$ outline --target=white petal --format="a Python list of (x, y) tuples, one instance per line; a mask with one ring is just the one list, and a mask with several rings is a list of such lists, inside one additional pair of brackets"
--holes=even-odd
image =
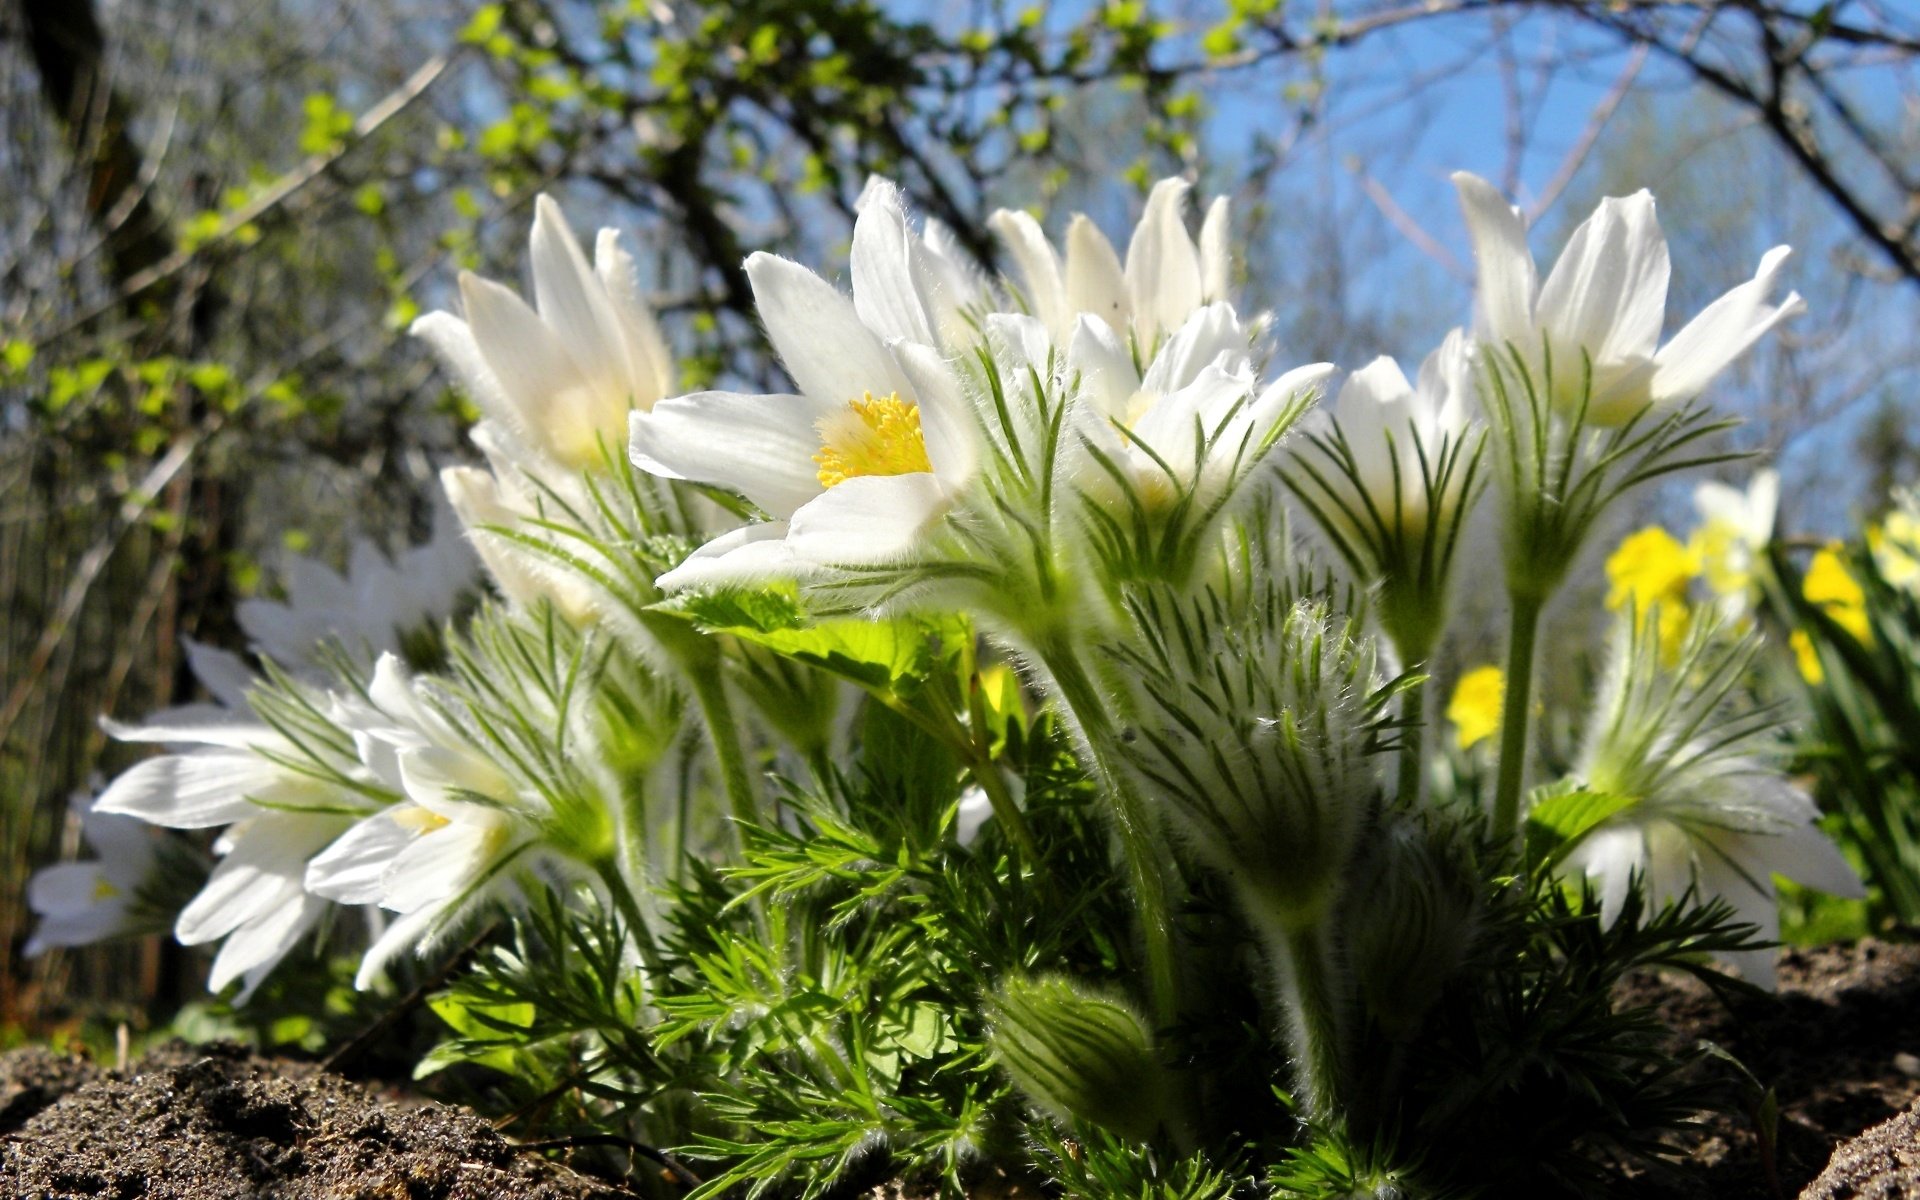
[(951, 503), (937, 479), (929, 471), (889, 476), (857, 476), (838, 484), (795, 513), (787, 541), (796, 556), (815, 563), (863, 565), (897, 562), (909, 556)]
[[(1643, 190), (1628, 198), (1604, 198), (1595, 213), (1574, 232), (1540, 291), (1536, 311), (1536, 322), (1550, 334), (1557, 354), (1583, 347), (1596, 363), (1649, 359), (1657, 347), (1664, 318), (1670, 270), (1666, 241), (1659, 227), (1652, 196)], [(1578, 362), (1556, 363), (1556, 372), (1578, 369)]]
[(631, 390), (630, 373), (620, 320), (558, 205), (544, 193), (538, 197), (529, 248), (539, 317), (555, 334), (593, 390), (625, 397)]
[[(515, 412), (514, 406), (475, 340), (473, 331), (466, 321), (450, 313), (437, 311), (415, 319), (409, 330), (410, 334), (424, 340), (482, 412), (492, 414)], [(517, 414), (513, 423), (518, 424)]]
[(397, 957), (414, 949), (426, 939), (445, 915), (445, 906), (430, 906), (408, 914), (393, 922), (366, 952), (356, 975), (355, 986), (357, 990), (366, 990), (384, 976), (387, 966)]
[(955, 833), (958, 844), (964, 848), (971, 847), (976, 840), (983, 826), (994, 814), (991, 802), (985, 791), (977, 786), (967, 788), (960, 797), (956, 816)]
[(786, 520), (752, 524), (714, 538), (691, 553), (678, 566), (657, 578), (656, 585), (664, 591), (671, 592), (698, 587), (749, 586), (777, 579), (795, 579), (811, 573), (814, 567), (796, 557), (785, 539), (790, 529)]
[(52, 864), (37, 870), (29, 877), (26, 888), (26, 901), (32, 912), (43, 916), (68, 915), (86, 912), (98, 906), (118, 890), (98, 862), (68, 862)]
[(1191, 384), (1205, 369), (1227, 354), (1244, 359), (1248, 346), (1248, 333), (1229, 304), (1217, 303), (1193, 311), (1159, 349), (1140, 382), (1143, 390), (1160, 394), (1170, 393)]
[(1781, 321), (1805, 309), (1798, 292), (1789, 294), (1777, 307), (1767, 301), (1790, 250), (1782, 245), (1764, 255), (1754, 278), (1723, 295), (1684, 327), (1655, 356), (1655, 372), (1650, 386), (1655, 403), (1673, 403), (1693, 398), (1705, 389), (1715, 376)]
[(1424, 509), (1425, 495), (1416, 495), (1419, 471), (1411, 421), (1414, 391), (1401, 370), (1391, 357), (1383, 356), (1350, 375), (1338, 394), (1333, 414), (1354, 458), (1356, 474), (1368, 494), (1384, 513), (1392, 513), (1396, 477), (1400, 482), (1402, 504), (1415, 501)]
[(1632, 876), (1646, 867), (1647, 851), (1644, 836), (1638, 826), (1626, 822), (1592, 830), (1567, 856), (1565, 862), (1567, 870), (1582, 871), (1595, 885), (1601, 905), (1602, 923), (1609, 926), (1616, 922), (1624, 909)]
[(137, 743), (160, 743), (178, 746), (206, 745), (241, 749), (276, 740), (270, 728), (246, 711), (237, 713), (227, 708), (204, 704), (178, 706), (162, 711), (135, 725), (102, 718), (101, 727), (116, 740)]
[(1273, 423), (1291, 406), (1301, 399), (1318, 391), (1336, 371), (1335, 364), (1323, 362), (1304, 365), (1286, 371), (1260, 392), (1247, 411), (1246, 418), (1257, 428), (1263, 428)]
[(247, 922), (304, 894), (305, 865), (308, 857), (343, 830), (344, 818), (267, 812), (233, 831), (232, 848), (217, 866), (200, 892), (180, 913), (175, 924), (175, 935), (182, 944), (194, 945), (220, 938)]
[(1201, 228), (1198, 245), (1203, 302), (1228, 301), (1231, 281), (1229, 202), (1226, 196), (1215, 197), (1209, 207)]
[(881, 341), (860, 319), (852, 302), (809, 270), (794, 262), (757, 252), (748, 259), (745, 267), (754, 291), (758, 313), (781, 360), (801, 392), (819, 401), (851, 402), (869, 391), (877, 397), (904, 389), (897, 368)]
[(127, 908), (124, 898), (101, 901), (86, 909), (42, 916), (22, 950), (24, 958), (34, 958), (55, 947), (77, 947), (91, 945), (118, 935), (126, 928)]
[(491, 399), (483, 391), (472, 396), (485, 412), (532, 446), (551, 451), (560, 441), (570, 441), (577, 430), (562, 428), (556, 438), (553, 426), (573, 426), (582, 416), (573, 398), (589, 390), (588, 381), (550, 328), (513, 290), (470, 273), (461, 273), (460, 285), (468, 326), (489, 367), (500, 384), (504, 406), (497, 411), (486, 408)]
[(244, 985), (235, 1002), (244, 1003), (270, 972), (317, 922), (326, 907), (326, 902), (310, 895), (287, 901), (260, 915), (229, 936), (216, 957), (209, 975), (209, 990), (217, 993), (237, 978), (244, 977)]
[(1091, 401), (1100, 414), (1112, 420), (1124, 420), (1128, 414), (1129, 402), (1142, 385), (1131, 355), (1122, 338), (1097, 316), (1082, 314), (1076, 318), (1067, 353), (1068, 374), (1079, 378), (1078, 395)]
[(467, 795), (475, 794), (494, 800), (503, 800), (512, 796), (515, 790), (511, 779), (493, 763), (473, 749), (432, 745), (401, 750), (398, 757), (405, 793), (413, 801), (442, 816), (465, 812), (471, 805)]
[(153, 824), (179, 829), (202, 828), (230, 824), (258, 814), (259, 809), (247, 797), (265, 792), (282, 782), (283, 769), (257, 756), (246, 752), (219, 750), (180, 755), (165, 755), (140, 762), (112, 781), (95, 803), (96, 811), (133, 816)]
[(952, 364), (937, 349), (905, 341), (893, 344), (891, 350), (915, 392), (928, 457), (938, 481), (950, 493), (955, 493), (973, 478), (978, 469), (979, 451), (974, 413)]
[(1524, 353), (1532, 352), (1537, 337), (1533, 316), (1537, 285), (1536, 269), (1526, 243), (1525, 220), (1489, 183), (1464, 171), (1452, 175), (1474, 249), (1478, 276), (1477, 297), (1480, 328), (1484, 338), (1498, 346), (1514, 344)]
[(817, 395), (757, 395), (710, 390), (662, 400), (649, 412), (631, 415), (630, 457), (637, 467), (665, 477), (685, 479), (739, 491), (771, 516), (783, 519), (822, 491), (814, 456), (822, 450), (819, 422), (844, 408), (848, 399)]
[(1001, 242), (1018, 275), (1017, 281), (1032, 314), (1045, 324), (1057, 337), (1064, 339), (1071, 330), (1074, 314), (1069, 306), (1059, 257), (1034, 218), (1025, 212), (999, 209), (989, 218), (988, 225)]
[(883, 181), (868, 190), (867, 203), (859, 210), (853, 237), (851, 264), (855, 309), (863, 324), (886, 342), (902, 339), (933, 346), (934, 334), (911, 260), (918, 243), (907, 223), (897, 189)]
[(382, 887), (382, 906), (408, 914), (450, 900), (476, 881), (505, 847), (508, 833), (507, 819), (496, 813), (480, 812), (474, 819), (459, 821), (424, 834), (404, 847), (386, 872)]
[(631, 382), (633, 405), (644, 411), (675, 390), (675, 374), (671, 353), (653, 315), (643, 301), (635, 261), (622, 245), (615, 229), (601, 229), (596, 242), (595, 269), (620, 324)]
[(1074, 314), (1087, 313), (1097, 316), (1118, 332), (1130, 330), (1132, 318), (1126, 274), (1111, 243), (1086, 216), (1077, 213), (1069, 224), (1066, 238), (1065, 289), (1068, 311)]
[(1150, 193), (1143, 215), (1129, 243), (1125, 269), (1135, 335), (1142, 347), (1152, 347), (1161, 337), (1181, 327), (1201, 303), (1204, 290), (1198, 254), (1185, 225), (1184, 214), (1188, 183), (1176, 177), (1158, 181)]
[(402, 850), (418, 834), (395, 821), (391, 809), (362, 820), (306, 864), (303, 880), (307, 892), (344, 904), (375, 904), (382, 899), (381, 880)]
[(232, 709), (245, 710), (247, 692), (259, 678), (240, 656), (208, 645), (191, 638), (183, 638), (182, 643), (185, 649), (190, 670), (205, 689), (221, 704)]

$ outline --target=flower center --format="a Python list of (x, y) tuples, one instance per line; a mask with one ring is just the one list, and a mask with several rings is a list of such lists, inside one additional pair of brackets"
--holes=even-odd
[(931, 471), (917, 405), (900, 399), (896, 392), (877, 398), (870, 392), (849, 403), (844, 410), (820, 420), (815, 427), (821, 438), (821, 450), (812, 458), (819, 468), (817, 476), (822, 486), (829, 489), (851, 478), (862, 476), (887, 476)]

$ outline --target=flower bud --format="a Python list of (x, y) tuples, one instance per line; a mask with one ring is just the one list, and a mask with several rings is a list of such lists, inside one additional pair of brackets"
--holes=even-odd
[(1151, 1034), (1142, 1019), (1122, 1003), (1081, 990), (1063, 977), (1032, 979), (1017, 976), (1006, 979), (986, 1003), (992, 1026), (990, 1044), (996, 1058), (1028, 1098), (1064, 1121), (1085, 1121), (1136, 1141), (1151, 1138), (1165, 1117), (1166, 1094), (1164, 1073), (1153, 1052)]

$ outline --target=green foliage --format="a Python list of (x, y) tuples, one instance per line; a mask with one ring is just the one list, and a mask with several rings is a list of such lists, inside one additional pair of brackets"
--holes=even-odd
[(1920, 727), (1920, 595), (1889, 579), (1881, 560), (1868, 545), (1854, 545), (1837, 560), (1856, 585), (1857, 599), (1842, 607), (1808, 598), (1805, 574), (1790, 561), (1784, 548), (1776, 548), (1771, 564), (1773, 584), (1767, 592), (1772, 617), (1805, 641), (1820, 670), (1804, 691), (1813, 717), (1797, 748), (1815, 778), (1822, 807), (1836, 815), (1834, 834), (1862, 865), (1869, 887), (1868, 920), (1877, 925), (1890, 918), (1906, 925), (1920, 924), (1920, 743), (1912, 733)]

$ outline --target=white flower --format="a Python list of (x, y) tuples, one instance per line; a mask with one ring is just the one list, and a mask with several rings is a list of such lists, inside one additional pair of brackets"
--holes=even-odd
[[(1727, 648), (1712, 619), (1696, 619), (1676, 664), (1663, 668), (1660, 638), (1644, 631), (1645, 623), (1625, 616), (1616, 627), (1614, 653), (1574, 771), (1593, 793), (1625, 800), (1627, 806), (1584, 835), (1563, 861), (1562, 870), (1586, 874), (1599, 892), (1602, 920), (1612, 923), (1624, 909), (1632, 877), (1640, 875), (1649, 907), (1658, 908), (1696, 884), (1702, 899), (1724, 898), (1738, 919), (1756, 926), (1762, 939), (1778, 936), (1774, 874), (1849, 899), (1865, 896), (1861, 882), (1836, 848), (1817, 828), (1818, 809), (1802, 790), (1781, 775), (1771, 761), (1772, 718), (1730, 711), (1727, 702), (1750, 664), (1759, 642), (1750, 635)], [(1770, 987), (1774, 976), (1770, 951), (1732, 955), (1733, 963), (1749, 981)]]
[(95, 859), (50, 865), (33, 873), (26, 886), (27, 906), (40, 920), (24, 948), (26, 957), (38, 956), (50, 948), (84, 946), (131, 931), (132, 908), (155, 867), (157, 855), (154, 830), (136, 819), (94, 811), (90, 797), (76, 794), (70, 806), (81, 827), (83, 839), (97, 855)]
[(259, 654), (290, 670), (311, 671), (316, 665), (313, 655), (326, 642), (344, 650), (352, 661), (369, 669), (380, 653), (400, 650), (408, 635), (447, 620), (474, 582), (477, 565), (453, 510), (437, 505), (430, 540), (391, 557), (367, 539), (353, 539), (345, 573), (338, 573), (314, 558), (291, 555), (283, 566), (286, 600), (250, 599), (237, 605), (236, 620)]
[(558, 206), (544, 194), (537, 201), (530, 253), (537, 309), (528, 306), (513, 290), (466, 272), (459, 277), (464, 319), (443, 311), (416, 320), (411, 331), (427, 341), (487, 417), (507, 432), (507, 445), (517, 458), (578, 469), (598, 467), (624, 440), (629, 411), (648, 409), (674, 386), (674, 366), (654, 319), (640, 298), (635, 265), (612, 229), (601, 230), (590, 266)]
[(1503, 363), (1509, 346), (1524, 358), (1536, 387), (1545, 379), (1550, 355), (1553, 407), (1571, 413), (1582, 403), (1587, 359), (1591, 361), (1592, 385), (1586, 420), (1601, 427), (1623, 424), (1651, 405), (1674, 405), (1699, 395), (1715, 376), (1780, 321), (1804, 308), (1797, 292), (1775, 306), (1768, 299), (1790, 249), (1778, 246), (1763, 255), (1754, 279), (1722, 295), (1661, 348), (1669, 277), (1669, 254), (1648, 192), (1603, 200), (1594, 214), (1575, 231), (1543, 286), (1526, 243), (1525, 220), (1490, 184), (1466, 172), (1453, 175), (1475, 250), (1479, 276), (1477, 335)]
[(1200, 509), (1262, 450), (1280, 422), (1298, 412), (1299, 402), (1333, 372), (1332, 364), (1314, 364), (1285, 372), (1262, 388), (1257, 384), (1248, 345), (1253, 333), (1224, 301), (1198, 308), (1161, 346), (1144, 373), (1135, 373), (1129, 353), (1105, 323), (1094, 317), (1079, 317), (1067, 355), (1067, 372), (1078, 379), (1071, 419), (1085, 442), (1088, 454), (1071, 468), (1076, 479), (1091, 496), (1109, 500), (1125, 494), (1138, 499), (1148, 511), (1166, 506), (1181, 494), (1198, 494)]
[(1396, 363), (1384, 355), (1348, 377), (1331, 411), (1320, 409), (1308, 417), (1308, 431), (1327, 440), (1335, 422), (1350, 463), (1327, 453), (1328, 441), (1318, 447), (1334, 469), (1325, 473), (1343, 503), (1328, 515), (1355, 525), (1381, 524), (1386, 530), (1420, 534), (1434, 515), (1444, 524), (1460, 500), (1465, 479), (1456, 472), (1438, 496), (1429, 496), (1428, 480), (1440, 470), (1443, 453), (1459, 445), (1468, 427), (1467, 395), (1470, 386), (1468, 348), (1464, 333), (1456, 328), (1422, 365), (1417, 386), (1410, 384)]
[[(912, 299), (896, 306), (906, 312), (917, 306), (926, 313), (926, 329), (905, 329), (899, 335), (951, 351), (964, 348), (978, 339), (970, 317), (985, 304), (988, 294), (986, 286), (949, 229), (934, 218), (924, 218), (922, 232), (916, 235), (908, 222), (902, 193), (889, 179), (871, 175), (855, 205), (857, 216), (864, 216), (869, 207), (875, 208), (877, 219), (867, 233), (868, 249), (857, 256), (853, 285), (857, 306), (864, 291), (871, 304), (860, 310), (863, 319), (873, 314), (876, 330), (888, 327), (886, 292), (904, 281), (912, 290)], [(905, 269), (883, 269), (878, 265), (890, 259)]]
[(1689, 549), (1698, 560), (1703, 578), (1721, 600), (1722, 609), (1731, 620), (1746, 613), (1754, 589), (1756, 568), (1772, 540), (1779, 495), (1779, 478), (1774, 470), (1759, 470), (1744, 491), (1718, 482), (1703, 482), (1695, 488), (1694, 504), (1702, 519), (1691, 535)]
[(761, 319), (799, 394), (754, 395), (712, 390), (669, 399), (631, 417), (631, 453), (635, 465), (654, 474), (724, 487), (743, 494), (771, 518), (711, 540), (658, 582), (665, 589), (803, 574), (822, 565), (867, 565), (900, 561), (948, 510), (976, 469), (972, 411), (952, 368), (941, 353), (937, 297), (894, 194), (869, 196), (857, 219), (852, 250), (854, 296), (850, 299), (797, 263), (758, 252), (746, 264)]
[[(174, 934), (185, 945), (222, 941), (208, 984), (216, 993), (238, 978), (243, 1002), (319, 918), (327, 902), (306, 892), (302, 882), (308, 859), (350, 826), (353, 813), (376, 805), (353, 784), (360, 764), (342, 753), (316, 761), (327, 749), (310, 738), (297, 742), (247, 710), (195, 704), (161, 713), (136, 727), (107, 722), (108, 731), (122, 741), (165, 743), (176, 751), (142, 761), (112, 781), (94, 804), (95, 812), (137, 818), (151, 824), (178, 829), (228, 828), (214, 846), (221, 859), (200, 894), (179, 913)], [(197, 647), (198, 658), (209, 665), (202, 675), (230, 681), (234, 671), (244, 671), (230, 655)], [(298, 702), (317, 711), (324, 699), (308, 696)]]
[[(539, 492), (503, 455), (495, 454), (492, 470), (472, 467), (444, 467), (439, 477), (450, 505), (467, 531), (473, 548), (504, 597), (528, 609), (549, 600), (562, 618), (579, 628), (592, 624), (603, 609), (585, 578), (563, 569), (555, 558), (541, 549), (561, 550), (556, 533), (543, 524)], [(473, 430), (474, 440), (491, 447), (490, 430), (484, 425)]]
[(1112, 244), (1085, 215), (1076, 214), (1068, 225), (1064, 261), (1030, 214), (998, 209), (988, 220), (1012, 260), (1027, 306), (1060, 345), (1070, 342), (1082, 315), (1096, 317), (1124, 339), (1128, 334), (1143, 355), (1151, 352), (1161, 338), (1184, 326), (1197, 308), (1226, 298), (1228, 287), (1228, 201), (1217, 197), (1208, 208), (1197, 246), (1186, 229), (1184, 213), (1188, 183), (1171, 177), (1156, 183), (1130, 240), (1124, 268)]
[(540, 843), (540, 832), (518, 782), (448, 720), (422, 685), (409, 677), (397, 658), (388, 654), (378, 661), (365, 703), (342, 708), (339, 717), (350, 726), (362, 760), (385, 785), (401, 793), (404, 800), (364, 818), (305, 865), (304, 884), (311, 893), (346, 904), (378, 904), (401, 915), (366, 952), (355, 985), (367, 988), (397, 955), (430, 945), (488, 900), (512, 893), (517, 883), (508, 868)]

